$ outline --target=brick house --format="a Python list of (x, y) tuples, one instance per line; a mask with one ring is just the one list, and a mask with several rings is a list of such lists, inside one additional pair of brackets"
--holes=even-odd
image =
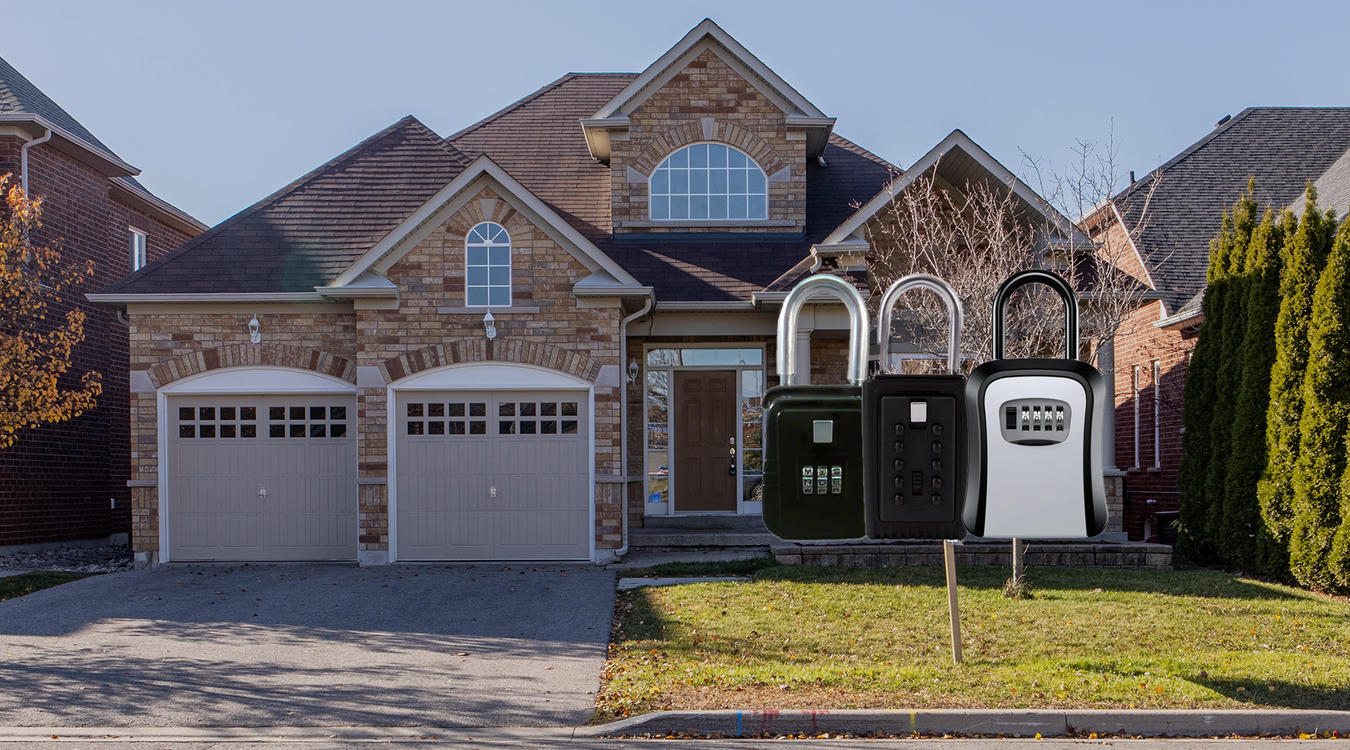
[[(544, 559), (603, 560), (627, 550), (627, 532), (652, 514), (759, 514), (759, 396), (773, 383), (777, 310), (792, 284), (813, 271), (861, 274), (866, 223), (904, 179), (892, 165), (836, 134), (829, 118), (710, 20), (702, 22), (641, 74), (569, 74), (478, 123), (445, 138), (407, 117), (91, 299), (125, 309), (131, 325), (133, 544), (140, 564), (203, 559), (354, 559), (368, 565), (403, 560)], [(848, 321), (840, 306), (822, 302), (804, 312), (797, 353), (817, 383), (841, 378)], [(948, 175), (1017, 181), (958, 131), (915, 166)]]
[[(1209, 241), (1219, 233), (1222, 217), (1254, 176), (1257, 199), (1263, 207), (1302, 209), (1307, 182), (1315, 183), (1322, 207), (1334, 206), (1342, 218), (1350, 201), (1350, 108), (1250, 108), (1217, 124), (1212, 132), (1121, 193), (1110, 206), (1084, 223), (1091, 233), (1112, 232), (1116, 242), (1129, 242), (1134, 252), (1125, 269), (1149, 288), (1145, 304), (1125, 321), (1114, 343), (1116, 465), (1126, 472), (1124, 528), (1132, 539), (1145, 539), (1159, 533), (1153, 514), (1178, 510), (1177, 475), (1181, 461), (1182, 393), (1186, 369), (1204, 315), (1201, 308), (1209, 259)], [(1138, 227), (1131, 239), (1123, 227)]]
[[(207, 227), (150, 193), (133, 178), (140, 171), (121, 159), (6, 61), (0, 59), (0, 175), (11, 174), (10, 186), (18, 185), (44, 202), (43, 227), (34, 239), (60, 248), (63, 261), (79, 264), (92, 259), (96, 273), (79, 291), (102, 288), (200, 233)], [(17, 444), (0, 453), (0, 551), (126, 535), (131, 529), (130, 491), (127, 486), (131, 453), (128, 419), (128, 329), (118, 310), (82, 302), (77, 304), (86, 314), (85, 341), (73, 350), (72, 374), (96, 371), (103, 375), (103, 392), (95, 409), (72, 421), (20, 431)], [(66, 308), (53, 309), (63, 319)]]

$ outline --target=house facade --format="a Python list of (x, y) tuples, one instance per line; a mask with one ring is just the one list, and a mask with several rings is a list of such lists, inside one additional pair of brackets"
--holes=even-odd
[[(33, 241), (60, 249), (63, 263), (79, 265), (92, 260), (95, 272), (77, 292), (101, 289), (202, 232), (205, 226), (152, 194), (134, 179), (140, 171), (121, 159), (6, 61), (0, 58), (0, 175), (11, 175), (7, 187), (19, 186), (43, 203), (43, 224)], [(71, 372), (77, 376), (92, 371), (102, 374), (103, 391), (96, 408), (71, 421), (20, 431), (16, 445), (0, 452), (0, 551), (91, 540), (125, 539), (131, 528), (130, 490), (127, 486), (132, 452), (128, 421), (128, 326), (117, 310), (76, 298), (51, 310), (59, 320), (73, 304), (86, 313), (85, 340), (73, 349)]]
[(1255, 197), (1262, 207), (1302, 209), (1308, 182), (1318, 189), (1319, 204), (1344, 217), (1350, 201), (1350, 108), (1251, 108), (1219, 122), (1211, 132), (1152, 173), (1135, 182), (1089, 223), (1092, 233), (1112, 232), (1112, 242), (1127, 244), (1133, 251), (1122, 266), (1149, 289), (1143, 305), (1124, 321), (1114, 343), (1116, 465), (1125, 472), (1124, 530), (1134, 539), (1153, 538), (1160, 532), (1153, 515), (1178, 511), (1180, 498), (1176, 481), (1182, 457), (1182, 395), (1189, 359), (1204, 318), (1202, 308), (1211, 239), (1220, 232), (1222, 217), (1255, 178)]
[[(866, 224), (902, 178), (897, 168), (833, 132), (836, 123), (713, 22), (703, 21), (641, 74), (569, 74), (459, 133), (441, 138), (410, 116), (90, 299), (123, 309), (131, 324), (133, 546), (140, 561), (342, 559), (370, 565), (413, 560), (603, 560), (627, 551), (627, 531), (655, 515), (760, 513), (760, 396), (778, 380), (774, 364), (777, 311), (791, 286), (812, 272), (841, 273), (865, 287)], [(823, 299), (805, 310), (797, 340), (798, 378), (841, 383), (848, 323), (842, 307)], [(957, 132), (920, 163), (947, 164), (1005, 180), (1006, 170)]]

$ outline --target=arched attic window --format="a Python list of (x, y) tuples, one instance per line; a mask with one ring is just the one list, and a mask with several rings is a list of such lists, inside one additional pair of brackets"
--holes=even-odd
[(482, 222), (473, 227), (466, 237), (466, 306), (511, 306), (511, 241), (508, 232), (500, 225), (494, 222)]
[(673, 153), (660, 164), (650, 179), (650, 216), (652, 220), (767, 220), (767, 177), (757, 163), (742, 152), (719, 143), (702, 143), (688, 146)]

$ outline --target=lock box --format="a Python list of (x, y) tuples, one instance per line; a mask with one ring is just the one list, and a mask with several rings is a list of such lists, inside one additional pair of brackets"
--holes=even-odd
[(916, 274), (899, 279), (881, 298), (878, 327), (879, 355), (884, 367), (889, 361), (889, 343), (893, 310), (899, 296), (912, 288), (926, 288), (942, 296), (949, 310), (948, 374), (918, 375), (879, 373), (863, 384), (864, 483), (865, 487), (865, 533), (870, 539), (964, 539), (966, 531), (962, 516), (966, 473), (966, 418), (965, 397), (966, 379), (959, 374), (960, 338), (963, 314), (958, 296), (944, 281), (926, 274)]
[[(865, 535), (861, 385), (866, 372), (868, 327), (864, 300), (851, 283), (831, 274), (819, 274), (805, 279), (790, 292), (779, 315), (776, 366), (783, 384), (766, 390), (762, 403), (763, 414), (764, 468), (762, 492), (764, 522), (769, 531), (784, 540), (853, 540)], [(850, 316), (850, 340), (848, 360), (848, 385), (822, 385), (794, 384), (796, 364), (795, 349), (797, 315), (808, 298), (821, 291), (841, 299)]]
[[(964, 517), (968, 530), (978, 536), (1000, 538), (1073, 539), (1095, 536), (1105, 529), (1108, 515), (1102, 470), (1102, 426), (1107, 405), (1103, 379), (1096, 369), (1074, 357), (1078, 348), (1076, 295), (1064, 280), (1046, 271), (1032, 270), (1013, 275), (1001, 287), (994, 301), (994, 359), (981, 365), (970, 375), (966, 393), (969, 469)], [(1058, 292), (1066, 306), (1066, 359), (1004, 359), (1004, 311), (1011, 292), (1028, 283), (1043, 283)]]
[(962, 441), (966, 420), (964, 394), (966, 383), (964, 376), (877, 376), (863, 385), (863, 402), (868, 405), (863, 414), (863, 434), (868, 437), (863, 468), (866, 486), (866, 536), (873, 539), (961, 539), (966, 536), (962, 515), (966, 474), (965, 447)]
[(865, 535), (862, 503), (864, 460), (859, 446), (862, 430), (861, 389), (855, 386), (796, 386), (773, 387), (766, 392), (763, 402), (765, 444), (763, 496), (765, 526), (778, 537), (791, 540), (857, 539)]

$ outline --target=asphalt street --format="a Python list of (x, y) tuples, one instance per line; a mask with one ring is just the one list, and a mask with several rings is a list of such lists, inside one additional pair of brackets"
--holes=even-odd
[(229, 727), (308, 726), (575, 726), (590, 719), (610, 631), (615, 574), (588, 565), (494, 564), (484, 566), (402, 565), (365, 569), (348, 565), (169, 565), (151, 570), (97, 576), (0, 603), (0, 726)]

